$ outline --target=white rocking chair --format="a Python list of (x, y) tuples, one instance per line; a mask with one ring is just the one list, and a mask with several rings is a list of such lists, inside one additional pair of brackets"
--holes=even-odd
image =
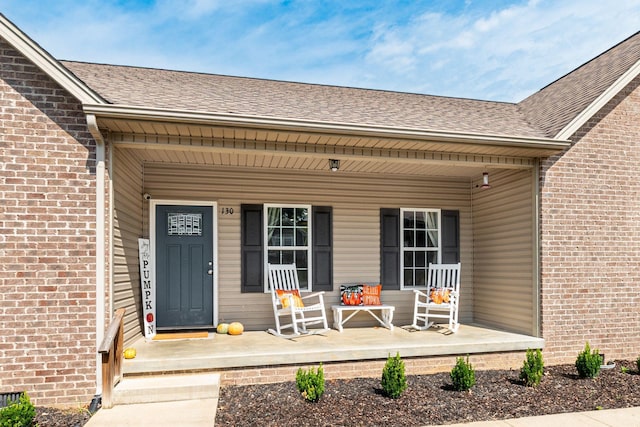
[[(448, 328), (453, 334), (457, 331), (459, 326), (458, 317), (460, 282), (460, 269), (461, 264), (429, 264), (427, 283), (427, 291), (414, 290), (415, 296), (414, 316), (412, 328), (420, 330), (425, 330), (438, 323), (431, 319), (448, 319)], [(421, 325), (417, 324), (421, 321)]]
[[(297, 272), (295, 264), (276, 265), (268, 264), (268, 280), (271, 293), (276, 329), (269, 329), (268, 332), (274, 335), (286, 338), (293, 338), (305, 334), (320, 334), (329, 330), (328, 326), (323, 299), (323, 291), (301, 296)], [(323, 329), (308, 330), (309, 325), (323, 324)], [(318, 298), (318, 303), (310, 304), (305, 301), (311, 298)], [(281, 324), (280, 320), (285, 315), (290, 323)], [(283, 334), (281, 330), (292, 328), (292, 334)], [(312, 316), (307, 315), (313, 312), (317, 313)]]

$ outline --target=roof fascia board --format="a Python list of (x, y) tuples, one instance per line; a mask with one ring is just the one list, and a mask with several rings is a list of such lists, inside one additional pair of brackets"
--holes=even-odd
[(567, 140), (587, 122), (592, 117), (632, 81), (636, 77), (640, 74), (640, 59), (622, 75), (597, 98), (558, 133), (555, 138), (562, 140)]
[(458, 143), (470, 143), (488, 145), (540, 148), (561, 151), (570, 145), (570, 141), (566, 141), (555, 139), (483, 134), (463, 132), (453, 132), (356, 124), (335, 122), (325, 122), (283, 118), (239, 115), (233, 114), (196, 112), (179, 110), (142, 108), (135, 106), (114, 105), (110, 104), (89, 105), (85, 104), (83, 107), (86, 114), (94, 114), (98, 117), (117, 119), (143, 121), (161, 121), (210, 125), (233, 126), (294, 131), (335, 133), (387, 138), (418, 139)]
[(0, 36), (26, 57), (70, 93), (83, 103), (105, 103), (106, 101), (82, 82), (63, 66), (52, 56), (31, 39), (3, 15), (0, 12)]

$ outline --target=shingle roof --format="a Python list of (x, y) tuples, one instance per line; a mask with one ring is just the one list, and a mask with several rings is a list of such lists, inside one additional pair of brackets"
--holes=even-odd
[(64, 61), (60, 62), (89, 87), (111, 103), (119, 105), (210, 113), (236, 114), (246, 116), (392, 127), (421, 130), (539, 138), (553, 138), (640, 59), (640, 31), (602, 54), (517, 104), (386, 91), (280, 81), (135, 67)]
[(640, 31), (568, 74), (559, 79), (522, 101), (518, 104), (522, 111), (529, 119), (532, 124), (541, 128), (547, 137), (554, 137), (640, 59)]
[(465, 132), (492, 135), (505, 135), (537, 138), (544, 136), (541, 130), (528, 123), (516, 104), (383, 91), (258, 79), (144, 68), (62, 61), (63, 65), (109, 102), (116, 104), (149, 108), (171, 109), (212, 113), (233, 113), (252, 116), (294, 119), (452, 132)]

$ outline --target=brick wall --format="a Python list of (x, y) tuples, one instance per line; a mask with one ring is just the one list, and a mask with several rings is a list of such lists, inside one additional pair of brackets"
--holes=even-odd
[[(299, 365), (291, 365), (269, 366), (220, 370), (221, 380), (221, 385), (241, 385), (262, 384), (294, 381), (296, 373), (299, 368), (317, 367), (319, 364), (301, 364)], [(386, 360), (365, 360), (352, 362), (333, 362), (323, 363), (323, 368), (326, 380), (361, 377), (366, 378), (377, 378), (381, 377)], [(512, 369), (520, 370), (522, 365), (526, 352), (502, 352), (498, 353), (475, 354), (468, 357), (475, 370)], [(456, 356), (438, 356), (428, 357), (403, 358), (405, 365), (405, 374), (410, 375), (421, 375), (442, 372), (450, 372), (456, 362)]]
[(86, 127), (86, 122), (79, 103), (0, 38), (0, 161), (2, 168), (0, 179), (0, 392), (27, 391), (37, 405), (69, 406), (89, 403), (95, 391), (95, 156), (95, 145)]
[(545, 362), (573, 362), (586, 341), (603, 351), (607, 359), (618, 358), (636, 359), (640, 354), (640, 106), (640, 77), (636, 79), (573, 137), (575, 144), (563, 154), (548, 160), (542, 165), (541, 186), (541, 286), (542, 331), (545, 339)]

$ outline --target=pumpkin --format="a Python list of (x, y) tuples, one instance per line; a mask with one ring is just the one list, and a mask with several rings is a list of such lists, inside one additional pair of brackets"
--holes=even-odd
[(218, 334), (226, 334), (228, 333), (229, 325), (228, 323), (219, 323), (217, 326), (216, 330)]
[(136, 352), (135, 348), (128, 348), (124, 350), (124, 358), (127, 359), (131, 359), (135, 358), (137, 353)]
[(233, 322), (229, 324), (228, 329), (228, 334), (231, 335), (240, 335), (243, 333), (244, 329), (242, 323), (238, 322)]

